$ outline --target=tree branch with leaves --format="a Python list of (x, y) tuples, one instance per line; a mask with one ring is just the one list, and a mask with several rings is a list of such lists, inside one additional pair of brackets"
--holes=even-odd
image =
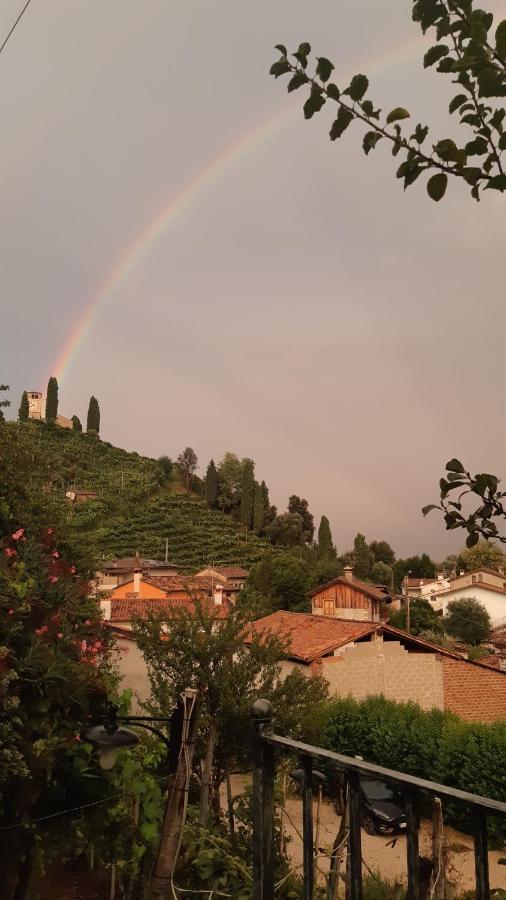
[(305, 119), (311, 119), (329, 101), (338, 105), (337, 113), (329, 132), (331, 141), (339, 139), (355, 120), (367, 127), (361, 143), (366, 156), (383, 140), (390, 143), (393, 157), (402, 154), (403, 158), (395, 173), (406, 189), (423, 173), (428, 175), (427, 190), (432, 200), (439, 201), (445, 194), (449, 177), (461, 179), (470, 186), (472, 196), (478, 201), (483, 189), (506, 191), (506, 173), (502, 156), (506, 146), (506, 133), (503, 126), (506, 110), (497, 100), (506, 96), (506, 19), (493, 28), (493, 14), (474, 8), (473, 0), (414, 0), (412, 15), (424, 33), (435, 31), (436, 42), (424, 55), (424, 68), (436, 66), (439, 73), (451, 76), (457, 90), (449, 105), (449, 115), (459, 114), (459, 126), (472, 129), (472, 139), (464, 138), (460, 144), (450, 137), (428, 143), (429, 127), (419, 123), (407, 134), (400, 123), (412, 116), (402, 105), (394, 108), (385, 115), (367, 96), (369, 81), (365, 74), (356, 74), (345, 89), (330, 80), (335, 67), (329, 59), (318, 56), (312, 74), (308, 69), (311, 47), (304, 41), (292, 55), (282, 43), (275, 46), (281, 55), (269, 71), (275, 78), (290, 74), (288, 93), (304, 87), (310, 90), (303, 107)]

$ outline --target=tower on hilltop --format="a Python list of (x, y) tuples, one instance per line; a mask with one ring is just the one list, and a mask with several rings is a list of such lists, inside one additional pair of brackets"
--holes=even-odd
[(28, 402), (29, 406), (28, 418), (42, 420), (42, 393), (37, 391), (27, 391)]

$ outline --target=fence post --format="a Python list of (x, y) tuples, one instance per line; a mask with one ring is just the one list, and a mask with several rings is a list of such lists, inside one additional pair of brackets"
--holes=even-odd
[(274, 900), (274, 863), (273, 859), (274, 845), (274, 750), (264, 739), (263, 734), (272, 728), (273, 711), (271, 703), (266, 700), (257, 700), (252, 707), (253, 723), (252, 752), (253, 758), (253, 790), (252, 794), (253, 812), (253, 900)]
[(314, 890), (314, 869), (315, 863), (313, 841), (313, 810), (312, 771), (312, 759), (309, 757), (302, 757), (303, 776), (302, 789), (303, 811), (303, 896), (304, 900), (313, 900)]
[(407, 900), (419, 900), (420, 896), (420, 869), (419, 846), (419, 821), (413, 795), (409, 790), (405, 796), (405, 806), (407, 825), (407, 858), (408, 880)]
[(475, 865), (476, 881), (476, 894), (477, 900), (488, 900), (490, 892), (489, 879), (488, 850), (487, 816), (483, 810), (475, 810), (476, 820), (474, 840)]

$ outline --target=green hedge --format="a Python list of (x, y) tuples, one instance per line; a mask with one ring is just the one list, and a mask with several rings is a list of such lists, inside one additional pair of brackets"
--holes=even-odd
[[(323, 741), (325, 747), (339, 753), (362, 756), (366, 761), (494, 799), (506, 802), (506, 719), (492, 724), (468, 723), (447, 712), (435, 709), (427, 712), (414, 704), (397, 704), (378, 695), (359, 703), (350, 697), (332, 701)], [(457, 804), (446, 809), (447, 821), (463, 830), (469, 830), (469, 817)], [(490, 821), (490, 830), (495, 839), (506, 840), (506, 819)]]

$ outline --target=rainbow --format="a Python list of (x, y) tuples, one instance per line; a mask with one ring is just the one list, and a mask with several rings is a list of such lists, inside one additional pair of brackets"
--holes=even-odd
[[(64, 381), (76, 359), (91, 333), (103, 307), (115, 296), (137, 266), (145, 259), (153, 245), (181, 218), (209, 187), (224, 175), (232, 166), (251, 154), (264, 142), (285, 127), (290, 120), (301, 113), (301, 97), (296, 97), (293, 101), (256, 125), (212, 158), (200, 172), (191, 179), (160, 209), (152, 220), (137, 234), (118, 259), (86, 306), (69, 333), (59, 356), (51, 364), (51, 374), (56, 376), (60, 384)], [(422, 35), (369, 61), (365, 67), (366, 72), (377, 74), (410, 59), (422, 50), (426, 42)], [(352, 75), (357, 69), (353, 73), (341, 74), (338, 79), (342, 82)]]

